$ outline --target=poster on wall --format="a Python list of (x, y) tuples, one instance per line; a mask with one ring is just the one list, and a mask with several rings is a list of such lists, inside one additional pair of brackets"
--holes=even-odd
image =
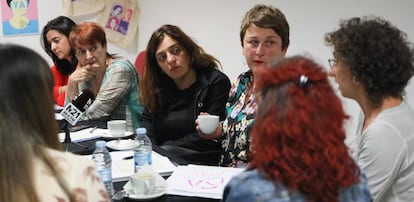
[(37, 0), (1, 0), (1, 11), (3, 31), (3, 35), (6, 36), (20, 35), (35, 34), (39, 34), (38, 11), (37, 4)]
[(126, 48), (132, 44), (136, 44), (138, 29), (138, 24), (139, 10), (137, 1), (123, 0), (107, 0), (105, 8), (97, 17), (97, 22), (103, 26), (107, 35), (108, 41), (117, 46), (122, 48)]

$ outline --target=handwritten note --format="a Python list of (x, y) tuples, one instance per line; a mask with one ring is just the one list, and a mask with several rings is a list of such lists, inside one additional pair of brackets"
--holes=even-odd
[(173, 174), (167, 179), (167, 183), (170, 185), (167, 192), (168, 194), (190, 196), (195, 196), (209, 198), (221, 199), (223, 191), (225, 186), (233, 176), (237, 175), (245, 169), (239, 168), (221, 167), (213, 166), (189, 165), (187, 166), (178, 166), (175, 170)]

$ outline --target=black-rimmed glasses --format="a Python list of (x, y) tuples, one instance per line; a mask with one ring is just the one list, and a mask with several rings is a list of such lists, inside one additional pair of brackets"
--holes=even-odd
[(336, 64), (337, 66), (337, 61), (334, 59), (328, 59), (328, 61), (330, 68), (333, 68)]

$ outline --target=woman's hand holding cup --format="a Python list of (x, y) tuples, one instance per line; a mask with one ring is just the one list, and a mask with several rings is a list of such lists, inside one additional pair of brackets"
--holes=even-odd
[(219, 116), (213, 115), (203, 112), (202, 111), (195, 122), (196, 124), (196, 130), (199, 131), (200, 136), (206, 139), (217, 139), (221, 137), (222, 135), (222, 128), (220, 123)]

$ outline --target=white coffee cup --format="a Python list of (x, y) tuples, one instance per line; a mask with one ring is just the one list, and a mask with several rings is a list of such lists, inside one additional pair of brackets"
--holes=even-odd
[(198, 124), (200, 129), (203, 134), (210, 134), (214, 132), (215, 131), (219, 124), (219, 116), (215, 115), (211, 115), (205, 114), (203, 115), (199, 115), (198, 118)]
[(107, 126), (108, 128), (109, 134), (115, 137), (119, 137), (123, 135), (125, 133), (126, 129), (126, 120), (111, 120), (107, 122)]
[(130, 177), (131, 187), (134, 193), (134, 194), (141, 195), (147, 195), (152, 193), (154, 189), (155, 185), (155, 174), (151, 172), (140, 171), (134, 174)]

